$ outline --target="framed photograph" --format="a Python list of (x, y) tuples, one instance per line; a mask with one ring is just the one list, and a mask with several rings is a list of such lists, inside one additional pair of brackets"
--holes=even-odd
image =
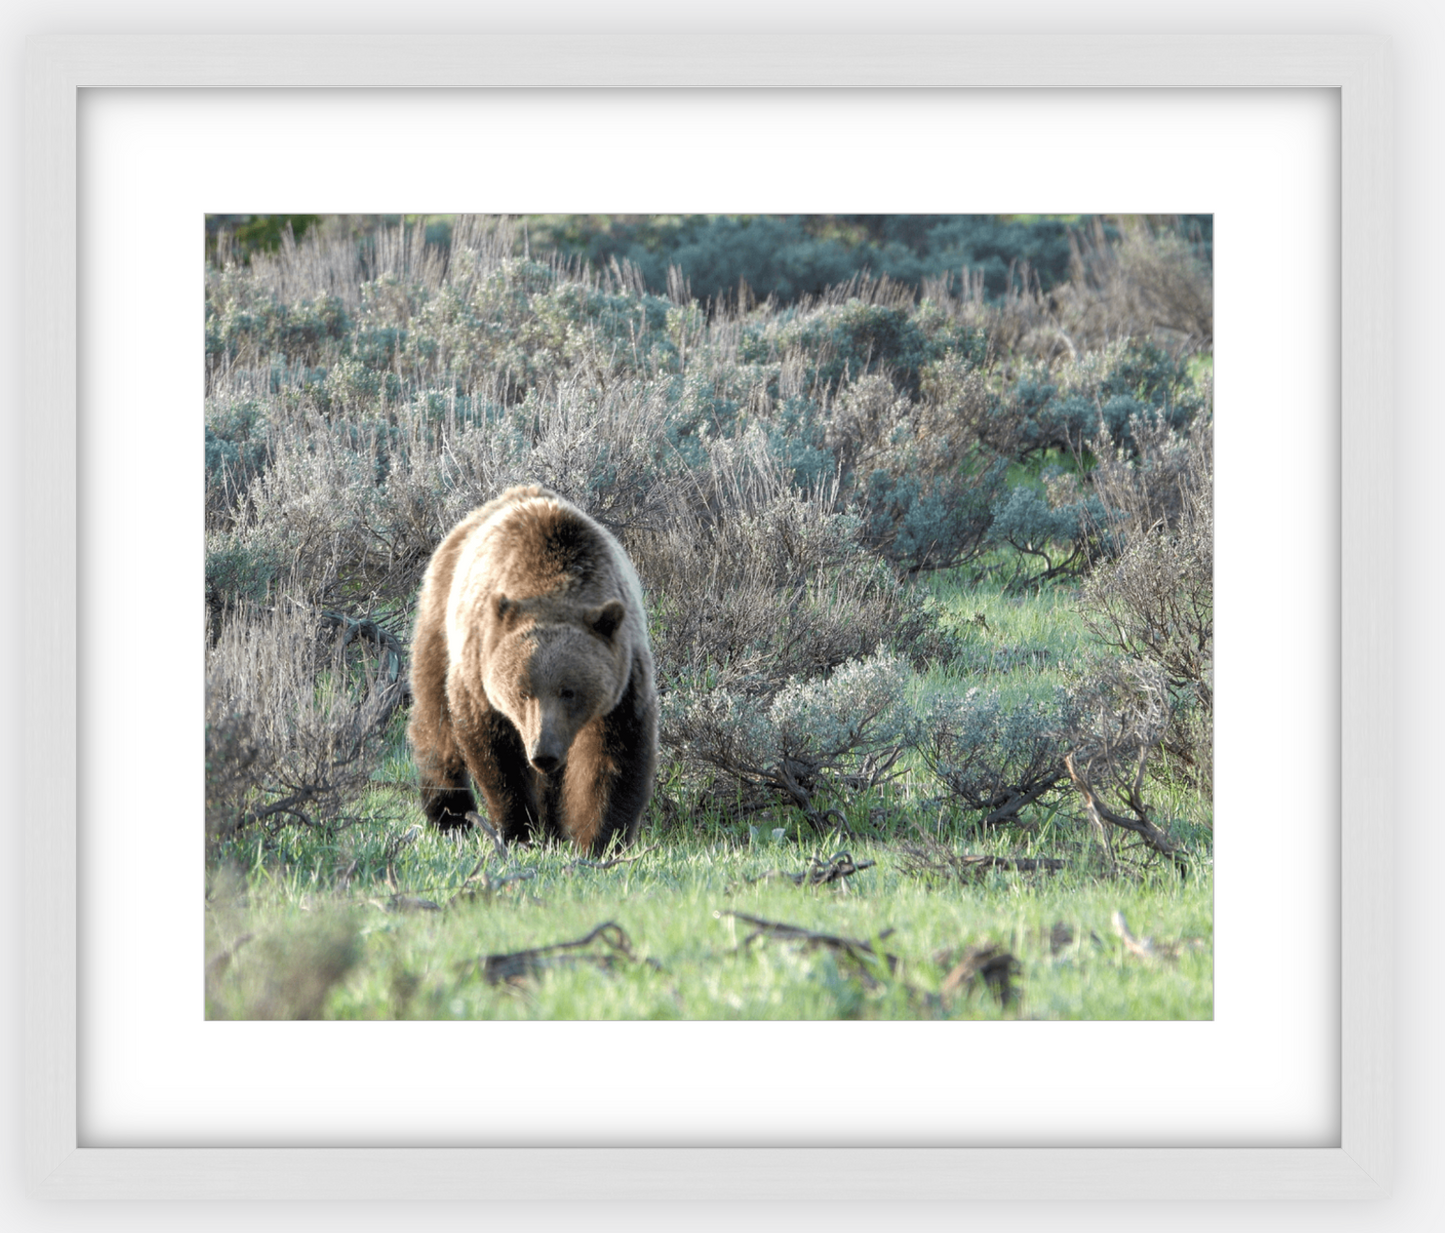
[[(1393, 727), (1381, 647), (1391, 534), (1389, 79), (1384, 42), (1366, 37), (770, 39), (766, 55), (741, 37), (523, 37), (198, 40), (75, 36), (35, 40), (28, 55), (27, 188), (26, 646), (27, 812), (50, 823), (26, 828), (26, 1162), (33, 1193), (48, 1197), (586, 1199), (1304, 1198), (1371, 1197), (1389, 1184), (1391, 973), (1369, 957), (1389, 948), (1390, 802), (1359, 768), (1387, 763)], [(200, 251), (207, 214), (818, 213), (1116, 212), (1213, 215), (1217, 286), (1219, 505), (1218, 852), (1214, 1018), (1192, 1023), (222, 1023), (205, 1018), (195, 816), (204, 794), (197, 723), (204, 672), (190, 651), (201, 585), (198, 403), (203, 394)], [(1295, 547), (1283, 562), (1262, 525)]]

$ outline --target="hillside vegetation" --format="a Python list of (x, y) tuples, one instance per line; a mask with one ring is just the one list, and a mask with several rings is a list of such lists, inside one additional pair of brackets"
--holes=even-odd
[[(1212, 1003), (1212, 295), (1208, 253), (1194, 229), (1129, 217), (1050, 227), (1069, 255), (1047, 285), (1020, 262), (1001, 281), (974, 268), (901, 282), (858, 273), (824, 291), (759, 298), (734, 277), (729, 294), (698, 296), (680, 265), (658, 271), (612, 254), (597, 265), (505, 220), (457, 216), (445, 229), (323, 218), (272, 250), (236, 248), (221, 228), (206, 269), (207, 1004), (212, 1015), (468, 1016), (1210, 1015)], [(404, 743), (407, 647), (417, 588), (432, 550), (458, 518), (511, 484), (548, 485), (612, 529), (635, 560), (646, 590), (663, 706), (661, 776), (639, 852), (590, 863), (556, 850), (503, 849), (478, 831), (457, 842), (424, 831)]]

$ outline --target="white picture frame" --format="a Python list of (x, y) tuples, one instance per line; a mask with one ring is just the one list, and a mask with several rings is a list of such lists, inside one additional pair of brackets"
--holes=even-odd
[[(1312, 1199), (1380, 1197), (1390, 1186), (1393, 990), (1390, 964), (1393, 876), (1389, 777), (1365, 778), (1361, 768), (1392, 765), (1394, 725), (1387, 643), (1394, 575), (1392, 471), (1390, 75), (1385, 41), (1369, 36), (1294, 37), (770, 36), (765, 44), (735, 35), (655, 36), (480, 37), (305, 37), (69, 36), (35, 39), (27, 51), (24, 504), (22, 576), (25, 816), (45, 823), (24, 826), (24, 1164), (32, 1194), (46, 1198), (289, 1199), (674, 1199), (829, 1200), (1070, 1199)], [(1341, 765), (1341, 1133), (1338, 1145), (1306, 1148), (205, 1148), (84, 1148), (77, 1142), (76, 536), (77, 94), (88, 87), (219, 86), (410, 87), (420, 86), (1205, 87), (1333, 88), (1340, 92), (1341, 325), (1342, 475), (1341, 742), (1353, 755)]]

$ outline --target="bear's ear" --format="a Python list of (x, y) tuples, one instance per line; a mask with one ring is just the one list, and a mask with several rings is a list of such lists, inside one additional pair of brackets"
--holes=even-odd
[(587, 621), (590, 627), (605, 640), (610, 642), (622, 624), (625, 614), (625, 608), (622, 602), (614, 599), (587, 614)]

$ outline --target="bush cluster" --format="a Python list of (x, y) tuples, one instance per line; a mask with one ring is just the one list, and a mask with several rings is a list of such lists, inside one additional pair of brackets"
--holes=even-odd
[(348, 654), (356, 640), (345, 618), (319, 618), (299, 606), (280, 602), (266, 610), (243, 608), (224, 621), (207, 656), (206, 707), (206, 829), (209, 842), (223, 840), (245, 825), (270, 819), (308, 824), (336, 822), (368, 787), (385, 727), (402, 696), (399, 656), (384, 646), (380, 656)]
[[(1157, 749), (1206, 783), (1210, 663), (1209, 385), (1197, 372), (1207, 335), (1179, 324), (1209, 300), (1207, 263), (1172, 230), (1131, 223), (1029, 235), (1051, 277), (998, 287), (983, 252), (1003, 253), (1004, 223), (954, 219), (853, 220), (852, 241), (783, 219), (679, 224), (674, 240), (733, 257), (731, 286), (765, 255), (779, 270), (802, 269), (792, 242), (812, 244), (822, 283), (799, 274), (786, 302), (700, 296), (698, 277), (651, 266), (629, 246), (550, 253), (503, 219), (456, 218), (440, 245), (434, 227), (372, 227), (334, 217), (240, 254), (220, 232), (206, 272), (206, 589), (211, 671), (207, 743), (216, 764), (214, 829), (335, 813), (375, 761), (377, 728), (397, 697), (336, 657), (337, 629), (349, 622), (404, 644), (421, 575), (437, 542), (464, 513), (513, 483), (542, 482), (612, 528), (636, 561), (650, 601), (671, 775), (744, 809), (795, 806), (819, 829), (840, 822), (839, 801), (918, 765), (963, 812), (1001, 822), (1065, 784), (1064, 753), (1082, 740), (1075, 702), (1004, 704), (997, 693), (919, 704), (914, 673), (960, 657), (919, 577), (955, 566), (1019, 590), (1083, 578), (1083, 612), (1115, 659), (1166, 673), (1171, 710)], [(912, 284), (827, 265), (820, 253), (862, 244), (980, 258), (960, 283), (917, 265)], [(631, 235), (644, 248), (673, 225), (659, 219)]]
[(1031, 700), (1009, 706), (996, 689), (985, 692), (973, 686), (960, 698), (945, 698), (936, 702), (924, 728), (921, 750), (926, 765), (962, 808), (980, 814), (984, 822), (995, 823), (1016, 819), (1021, 809), (1045, 797), (1066, 780), (1062, 756), (1067, 752), (1072, 709), (1064, 695), (1047, 702)]
[(1138, 459), (1105, 456), (1091, 478), (1104, 497), (1111, 555), (1094, 569), (1081, 590), (1080, 609), (1085, 623), (1103, 645), (1140, 670), (1151, 672), (1168, 687), (1167, 726), (1159, 739), (1175, 767), (1205, 793), (1212, 787), (1213, 619), (1213, 568), (1212, 435), (1208, 422), (1199, 421), (1183, 434), (1156, 425), (1137, 425), (1136, 436), (1143, 445)]
[[(743, 283), (756, 298), (790, 303), (804, 296), (816, 296), (861, 275), (884, 277), (917, 290), (927, 278), (970, 269), (992, 299), (1002, 297), (1011, 285), (1032, 277), (1045, 292), (1068, 281), (1077, 257), (1080, 231), (1091, 237), (1095, 226), (1106, 239), (1121, 235), (1118, 223), (1084, 216), (1069, 220), (1036, 216), (914, 215), (740, 216), (546, 216), (529, 220), (531, 248), (547, 246), (601, 268), (614, 261), (633, 264), (650, 288), (666, 289), (672, 270), (687, 283), (691, 294), (705, 304), (736, 293)], [(1213, 223), (1207, 215), (1157, 221), (1208, 262)]]

